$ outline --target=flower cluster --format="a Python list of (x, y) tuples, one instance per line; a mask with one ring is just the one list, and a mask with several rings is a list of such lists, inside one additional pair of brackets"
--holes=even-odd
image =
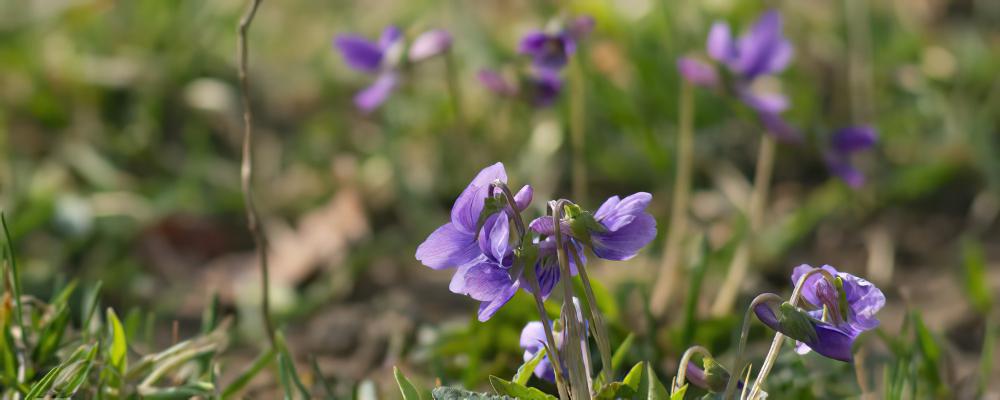
[(531, 58), (531, 66), (526, 74), (519, 75), (519, 79), (511, 81), (498, 71), (491, 69), (482, 69), (478, 74), (479, 81), (488, 89), (498, 95), (508, 97), (523, 96), (537, 106), (550, 106), (559, 96), (563, 83), (559, 73), (568, 63), (570, 58), (576, 50), (577, 43), (592, 31), (595, 23), (591, 16), (580, 16), (570, 21), (565, 27), (552, 31), (534, 30), (522, 37), (518, 52)]
[[(578, 268), (577, 262), (586, 263), (584, 250), (588, 248), (598, 257), (610, 260), (628, 260), (656, 236), (655, 219), (645, 211), (652, 197), (647, 193), (638, 193), (622, 199), (616, 196), (609, 199), (593, 214), (572, 203), (566, 207), (565, 217), (561, 221), (564, 249), (560, 252), (556, 243), (552, 217), (540, 217), (529, 224), (534, 237), (528, 240), (528, 232), (520, 232), (515, 228), (522, 226), (520, 213), (528, 207), (533, 195), (531, 186), (523, 186), (508, 202), (499, 186), (506, 186), (507, 176), (503, 164), (497, 163), (482, 170), (456, 199), (451, 211), (451, 220), (437, 229), (417, 248), (416, 259), (432, 269), (456, 269), (449, 288), (452, 292), (465, 295), (481, 302), (478, 318), (485, 322), (521, 288), (530, 291), (529, 276), (537, 277), (541, 297), (546, 298), (562, 277), (558, 263), (559, 253), (568, 258), (571, 274), (575, 274)], [(533, 274), (523, 274), (528, 265), (534, 267)]]
[[(756, 84), (760, 78), (778, 74), (788, 66), (793, 54), (791, 43), (783, 36), (781, 16), (778, 12), (771, 10), (762, 15), (743, 36), (733, 38), (729, 24), (717, 21), (711, 28), (707, 40), (707, 54), (716, 62), (711, 64), (691, 57), (683, 57), (678, 60), (678, 70), (685, 79), (695, 85), (722, 90), (733, 95), (755, 112), (759, 120), (772, 136), (786, 142), (797, 142), (801, 140), (799, 133), (780, 116), (788, 107), (788, 100), (782, 93), (762, 91)], [(720, 63), (725, 69), (716, 68)]]
[(350, 34), (338, 35), (334, 40), (335, 47), (339, 50), (346, 64), (353, 69), (376, 76), (375, 82), (354, 96), (354, 102), (363, 112), (370, 112), (379, 107), (399, 84), (404, 65), (422, 61), (446, 52), (451, 48), (452, 37), (447, 31), (438, 29), (425, 32), (417, 36), (407, 50), (402, 32), (396, 26), (388, 26), (382, 33), (378, 41), (373, 42), (361, 36)]

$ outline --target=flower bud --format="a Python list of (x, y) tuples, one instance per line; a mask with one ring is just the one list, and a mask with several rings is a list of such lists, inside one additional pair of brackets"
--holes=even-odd
[(421, 33), (413, 42), (409, 49), (409, 60), (412, 62), (417, 62), (445, 53), (450, 49), (452, 42), (452, 37), (448, 31), (441, 29), (437, 29)]

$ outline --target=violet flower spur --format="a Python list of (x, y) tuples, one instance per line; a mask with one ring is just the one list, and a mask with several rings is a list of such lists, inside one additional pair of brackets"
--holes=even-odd
[(877, 142), (877, 134), (874, 128), (870, 126), (855, 126), (840, 129), (833, 133), (830, 142), (830, 147), (825, 156), (826, 163), (831, 172), (853, 188), (858, 188), (864, 185), (865, 177), (851, 162), (852, 155), (870, 148)]
[[(759, 320), (773, 329), (799, 340), (795, 350), (800, 354), (805, 354), (812, 350), (826, 357), (846, 362), (852, 362), (852, 344), (861, 333), (878, 327), (879, 322), (875, 315), (885, 304), (885, 298), (882, 292), (868, 281), (850, 274), (839, 272), (828, 264), (822, 267), (836, 278), (838, 288), (833, 287), (824, 277), (814, 274), (804, 282), (801, 293), (802, 298), (816, 310), (805, 312), (814, 334), (803, 335), (798, 332), (789, 332), (790, 324), (782, 323), (781, 319), (772, 308), (765, 304), (756, 305), (754, 311)], [(793, 282), (797, 282), (805, 274), (814, 269), (808, 265), (801, 265), (794, 270), (792, 276)], [(792, 307), (786, 303), (783, 307)]]
[[(567, 214), (567, 219), (560, 224), (562, 232), (571, 236), (572, 240), (589, 245), (596, 256), (607, 260), (622, 261), (627, 260), (635, 256), (639, 250), (655, 238), (657, 232), (655, 219), (645, 210), (652, 199), (650, 193), (640, 192), (622, 199), (617, 196), (610, 197), (592, 216), (587, 212), (575, 211)], [(555, 232), (551, 217), (542, 217), (532, 221), (529, 227), (536, 232), (545, 235), (550, 235)]]

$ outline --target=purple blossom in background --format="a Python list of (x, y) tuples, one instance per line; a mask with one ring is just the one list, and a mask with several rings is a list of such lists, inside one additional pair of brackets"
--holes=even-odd
[[(852, 361), (851, 349), (854, 341), (861, 333), (876, 328), (879, 322), (875, 315), (885, 304), (885, 297), (879, 289), (866, 280), (847, 273), (839, 272), (828, 264), (821, 267), (842, 281), (843, 293), (838, 292), (830, 283), (819, 274), (812, 274), (803, 285), (801, 296), (814, 310), (807, 312), (816, 335), (810, 340), (797, 343), (796, 351), (800, 354), (805, 354), (812, 350), (826, 357), (848, 362)], [(754, 310), (758, 318), (765, 324), (779, 332), (784, 331), (773, 309), (764, 304), (759, 304)], [(801, 265), (793, 271), (792, 280), (795, 284), (805, 274), (814, 269), (808, 265)]]
[[(385, 102), (400, 82), (399, 66), (404, 48), (402, 32), (396, 26), (389, 26), (383, 32), (377, 43), (355, 34), (339, 34), (334, 41), (335, 46), (340, 52), (348, 66), (361, 72), (376, 75), (376, 79), (372, 84), (354, 96), (354, 102), (365, 113), (371, 112)], [(425, 32), (417, 37), (410, 46), (408, 57), (410, 62), (418, 62), (449, 51), (452, 41), (451, 35), (447, 31), (438, 29)]]
[[(765, 13), (754, 23), (748, 32), (738, 38), (733, 37), (729, 25), (724, 22), (717, 22), (711, 27), (707, 41), (707, 53), (716, 62), (726, 67), (732, 77), (731, 86), (726, 89), (754, 111), (768, 132), (780, 140), (787, 142), (796, 142), (801, 140), (797, 131), (779, 115), (788, 108), (787, 98), (779, 93), (761, 93), (753, 88), (753, 82), (760, 77), (778, 74), (787, 67), (793, 54), (791, 43), (783, 36), (781, 17), (777, 11), (772, 10)], [(696, 58), (683, 57), (678, 60), (678, 70), (684, 79), (695, 85), (718, 89), (725, 80), (721, 79), (715, 66)]]
[[(451, 221), (438, 228), (417, 248), (416, 259), (432, 269), (458, 268), (450, 286), (453, 292), (466, 295), (483, 302), (479, 314), (480, 320), (486, 320), (515, 293), (519, 284), (516, 279), (512, 279), (507, 272), (512, 263), (512, 249), (509, 244), (510, 228), (507, 213), (495, 213), (487, 218), (477, 238), (477, 227), (486, 199), (490, 194), (490, 186), (495, 181), (507, 182), (507, 178), (503, 163), (497, 163), (483, 169), (456, 199), (451, 211)], [(517, 208), (523, 210), (529, 205), (534, 191), (530, 186), (524, 186), (514, 195)]]
[(541, 31), (532, 31), (525, 35), (521, 40), (519, 47), (519, 53), (526, 55), (531, 56), (535, 67), (541, 69), (556, 70), (560, 69), (566, 65), (570, 56), (575, 50), (576, 43), (574, 38), (565, 31), (552, 34)]
[(408, 57), (411, 62), (419, 62), (447, 52), (450, 48), (452, 44), (452, 36), (448, 31), (441, 29), (435, 29), (423, 33), (416, 37), (410, 47)]
[[(589, 237), (593, 252), (596, 256), (605, 259), (619, 261), (627, 260), (635, 256), (639, 250), (655, 238), (657, 232), (655, 219), (645, 210), (652, 199), (650, 193), (640, 192), (621, 199), (617, 196), (611, 197), (593, 214), (593, 218), (600, 224), (602, 229), (590, 230)], [(529, 227), (536, 232), (545, 235), (552, 235), (555, 231), (551, 217), (541, 217), (531, 222)], [(561, 230), (564, 234), (573, 235), (568, 222), (564, 221), (561, 225)], [(577, 240), (585, 240), (579, 237), (573, 237)]]
[[(530, 75), (523, 77), (522, 84), (526, 86), (524, 96), (534, 105), (538, 107), (544, 107), (552, 105), (560, 94), (562, 87), (562, 81), (557, 72), (542, 69), (535, 71)], [(499, 72), (488, 69), (479, 70), (477, 77), (482, 85), (497, 95), (505, 97), (514, 97), (522, 94), (522, 90), (516, 85), (507, 81)]]
[(340, 52), (349, 67), (362, 72), (378, 75), (374, 83), (357, 94), (354, 99), (355, 104), (365, 112), (370, 112), (379, 106), (387, 99), (398, 83), (399, 79), (396, 69), (398, 62), (399, 54), (402, 50), (402, 33), (396, 26), (389, 26), (383, 32), (378, 42), (374, 43), (363, 37), (352, 34), (345, 34), (339, 35), (334, 39), (335, 46)]
[(870, 126), (857, 126), (838, 129), (831, 137), (830, 147), (825, 156), (826, 163), (831, 172), (840, 178), (851, 187), (856, 188), (863, 186), (865, 178), (861, 171), (855, 168), (851, 162), (851, 155), (869, 149), (877, 142), (877, 134), (874, 128)]

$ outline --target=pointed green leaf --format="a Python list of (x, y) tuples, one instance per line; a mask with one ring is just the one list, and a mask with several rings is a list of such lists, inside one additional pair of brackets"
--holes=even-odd
[(127, 341), (122, 324), (112, 308), (108, 308), (107, 315), (108, 324), (112, 330), (112, 341), (109, 353), (109, 363), (119, 372), (119, 376), (123, 376), (127, 368)]
[(490, 376), (490, 382), (494, 390), (497, 394), (509, 396), (522, 400), (556, 400), (556, 397), (547, 394), (535, 388), (531, 388), (517, 383), (511, 382), (495, 376)]
[(667, 390), (657, 377), (651, 363), (646, 363), (646, 373), (648, 381), (648, 389), (646, 399), (651, 400), (668, 400), (670, 397)]
[(512, 381), (518, 384), (525, 385), (527, 383), (537, 366), (545, 356), (547, 352), (546, 348), (542, 348), (530, 359), (521, 365), (514, 376)]
[(689, 385), (685, 384), (673, 393), (670, 396), (670, 400), (683, 400), (687, 390), (688, 386)]
[(615, 351), (612, 357), (612, 369), (616, 370), (620, 368), (631, 347), (633, 343), (635, 338), (634, 333), (630, 333), (623, 341)]
[(400, 370), (399, 368), (394, 366), (394, 375), (403, 397), (403, 400), (420, 400), (426, 398), (423, 394), (424, 390), (418, 388), (410, 381), (406, 377)]

